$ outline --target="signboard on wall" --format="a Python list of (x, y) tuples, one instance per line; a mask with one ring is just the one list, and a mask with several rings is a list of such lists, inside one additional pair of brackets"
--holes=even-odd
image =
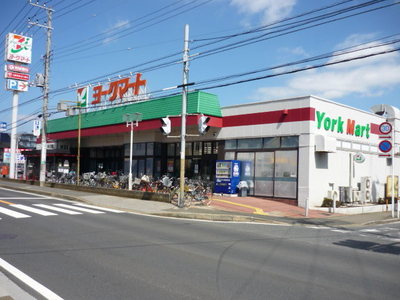
[(7, 34), (6, 42), (5, 59), (8, 61), (20, 62), (21, 63), (30, 64), (32, 56), (32, 38), (12, 33)]
[(11, 79), (7, 79), (7, 81), (6, 86), (8, 90), (22, 91), (24, 92), (28, 91), (28, 83), (24, 81), (17, 80)]

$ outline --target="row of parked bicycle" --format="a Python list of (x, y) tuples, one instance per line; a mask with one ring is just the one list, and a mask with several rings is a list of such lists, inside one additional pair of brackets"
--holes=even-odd
[[(211, 200), (212, 188), (212, 182), (198, 179), (189, 179), (185, 178), (184, 195), (184, 199), (179, 204), (180, 184), (179, 178), (171, 177), (164, 175), (160, 178), (153, 178), (144, 174), (141, 178), (134, 178), (132, 184), (132, 190), (144, 191), (145, 192), (166, 193), (170, 195), (171, 202), (177, 205), (180, 204), (186, 206), (194, 204), (208, 205)], [(79, 178), (79, 185), (84, 186), (123, 189), (128, 189), (128, 182), (129, 178), (126, 174), (117, 172), (113, 173), (99, 172), (88, 172), (82, 174)], [(47, 173), (46, 181), (52, 183), (68, 184), (75, 185), (77, 182), (77, 177), (74, 171), (58, 175), (54, 172)]]

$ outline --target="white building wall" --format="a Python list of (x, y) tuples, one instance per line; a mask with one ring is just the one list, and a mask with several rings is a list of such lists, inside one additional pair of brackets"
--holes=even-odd
[[(381, 140), (378, 135), (370, 133), (370, 138), (353, 136), (346, 133), (347, 119), (355, 120), (356, 124), (364, 126), (367, 124), (373, 123), (378, 125), (386, 120), (383, 117), (347, 106), (314, 97), (313, 98), (311, 104), (317, 111), (324, 112), (333, 119), (337, 118), (341, 116), (344, 122), (344, 133), (340, 133), (322, 128), (318, 128), (318, 119), (311, 125), (314, 139), (316, 135), (321, 135), (337, 139), (336, 153), (310, 152), (310, 162), (315, 161), (310, 166), (310, 179), (311, 177), (309, 196), (311, 206), (321, 206), (324, 197), (327, 197), (328, 191), (333, 188), (328, 184), (333, 182), (335, 191), (339, 191), (339, 186), (350, 187), (357, 190), (363, 176), (370, 176), (372, 180), (372, 201), (376, 201), (380, 198), (384, 198), (384, 186), (386, 182), (386, 177), (391, 174), (391, 167), (388, 163), (388, 159), (379, 155), (378, 145)], [(361, 152), (365, 157), (365, 162), (361, 163), (355, 163), (353, 157), (357, 152)], [(399, 174), (399, 170), (397, 167), (394, 173)], [(399, 160), (397, 157), (396, 162), (398, 167)]]

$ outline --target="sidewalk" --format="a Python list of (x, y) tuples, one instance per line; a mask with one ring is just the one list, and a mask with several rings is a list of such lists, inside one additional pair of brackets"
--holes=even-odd
[(392, 219), (390, 212), (373, 213), (353, 215), (334, 214), (318, 210), (309, 210), (308, 218), (304, 216), (304, 208), (299, 207), (286, 201), (274, 200), (264, 198), (252, 197), (233, 197), (213, 196), (210, 206), (195, 206), (188, 208), (179, 208), (169, 203), (160, 202), (105, 195), (101, 195), (93, 193), (49, 187), (42, 187), (35, 185), (30, 185), (23, 182), (0, 180), (0, 187), (29, 192), (37, 193), (48, 196), (83, 202), (89, 204), (118, 209), (131, 212), (143, 214), (183, 218), (203, 219), (217, 221), (233, 221), (262, 222), (280, 224), (290, 224), (340, 227), (371, 224), (376, 223), (395, 222), (399, 219)]

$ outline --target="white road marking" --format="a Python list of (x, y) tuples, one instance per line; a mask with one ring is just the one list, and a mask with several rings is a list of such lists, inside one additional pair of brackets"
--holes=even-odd
[(362, 232), (380, 232), (380, 230), (374, 229), (363, 229), (358, 231)]
[(60, 212), (71, 215), (79, 215), (83, 213), (75, 211), (74, 211), (62, 208), (52, 206), (44, 204), (34, 204), (32, 205), (36, 206)]
[(31, 217), (31, 216), (14, 211), (3, 207), (0, 207), (0, 213), (2, 213), (15, 218), (27, 218)]
[(109, 212), (118, 213), (124, 213), (124, 211), (108, 208), (100, 207), (92, 205), (85, 204), (81, 203), (75, 203), (75, 205), (84, 207), (96, 209)]
[(64, 298), (62, 298), (44, 286), (27, 275), (4, 260), (0, 258), (0, 267), (4, 269), (11, 274), (20, 280), (34, 290), (47, 299), (57, 300), (61, 300)]
[(72, 210), (76, 210), (90, 213), (95, 214), (104, 214), (105, 212), (93, 210), (76, 206), (75, 205), (59, 204), (53, 204), (55, 205), (68, 208)]
[(348, 233), (351, 231), (345, 230), (333, 229), (330, 231), (335, 232), (344, 233)]
[(58, 214), (54, 213), (39, 209), (24, 205), (20, 204), (12, 204), (11, 207), (16, 207), (16, 208), (31, 212), (37, 214), (44, 216), (53, 216)]

